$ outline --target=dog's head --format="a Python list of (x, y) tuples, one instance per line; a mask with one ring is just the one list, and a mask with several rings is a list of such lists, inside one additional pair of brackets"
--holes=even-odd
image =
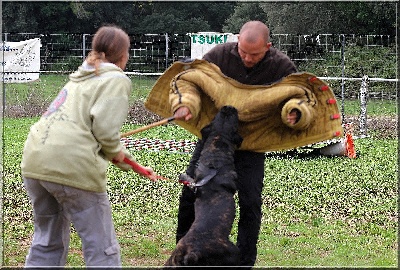
[(238, 133), (238, 128), (239, 122), (238, 113), (237, 109), (231, 106), (223, 106), (220, 110), (215, 117), (212, 122), (201, 130), (203, 140), (207, 142), (207, 138), (211, 136), (215, 139), (222, 138), (216, 141), (222, 142), (224, 141), (227, 143), (231, 143), (237, 148), (239, 148), (243, 140), (243, 139)]
[(195, 181), (197, 185), (203, 185), (218, 175), (219, 177), (212, 180), (215, 184), (215, 188), (224, 187), (234, 192), (236, 188), (234, 181), (237, 177), (234, 164), (234, 151), (239, 147), (243, 140), (238, 131), (238, 126), (239, 122), (237, 110), (231, 106), (226, 106), (221, 108), (221, 109), (209, 125), (202, 129), (202, 139), (204, 143), (203, 149), (195, 172)]

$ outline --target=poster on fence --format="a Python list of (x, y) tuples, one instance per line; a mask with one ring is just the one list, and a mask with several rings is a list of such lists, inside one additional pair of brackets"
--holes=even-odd
[(191, 37), (191, 59), (200, 59), (211, 49), (218, 44), (229, 42), (237, 42), (237, 35), (230, 33), (205, 32), (200, 32), (196, 33), (187, 34)]
[(3, 42), (1, 47), (0, 60), (3, 67), (1, 80), (5, 83), (24, 83), (33, 81), (39, 79), (40, 63), (40, 51), (41, 43), (39, 38), (38, 38), (17, 42)]

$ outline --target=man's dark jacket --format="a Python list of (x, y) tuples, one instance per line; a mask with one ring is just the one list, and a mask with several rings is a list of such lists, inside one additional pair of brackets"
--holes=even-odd
[(274, 47), (271, 47), (262, 60), (257, 65), (250, 69), (246, 68), (243, 64), (238, 52), (238, 46), (236, 42), (228, 42), (215, 47), (204, 55), (203, 59), (215, 64), (220, 68), (223, 74), (244, 84), (257, 85), (267, 85), (278, 81), (292, 73), (297, 72), (297, 69), (289, 57)]

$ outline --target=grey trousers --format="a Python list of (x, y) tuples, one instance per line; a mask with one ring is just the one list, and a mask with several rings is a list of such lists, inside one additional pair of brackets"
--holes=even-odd
[(78, 234), (82, 242), (82, 246), (83, 254), (86, 266), (102, 266), (107, 267), (112, 266), (121, 267), (120, 248), (116, 236), (111, 213), (111, 208), (107, 193), (99, 193), (87, 191), (36, 179), (24, 178), (24, 184), (33, 207), (34, 225), (34, 231), (33, 238), (25, 264), (26, 267), (37, 266), (64, 266), (66, 262), (69, 246), (71, 222)]

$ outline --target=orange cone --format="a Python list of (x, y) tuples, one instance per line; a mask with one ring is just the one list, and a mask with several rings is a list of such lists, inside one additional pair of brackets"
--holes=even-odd
[(356, 152), (354, 144), (353, 135), (352, 137), (353, 130), (352, 123), (348, 123), (350, 124), (345, 124), (345, 134), (346, 152), (348, 157), (351, 158), (356, 158)]
[(351, 122), (350, 124), (345, 124), (345, 134), (344, 138), (340, 141), (326, 146), (321, 148), (320, 150), (320, 154), (327, 156), (346, 156), (350, 158), (356, 158), (356, 152), (353, 139), (352, 132), (353, 130)]

